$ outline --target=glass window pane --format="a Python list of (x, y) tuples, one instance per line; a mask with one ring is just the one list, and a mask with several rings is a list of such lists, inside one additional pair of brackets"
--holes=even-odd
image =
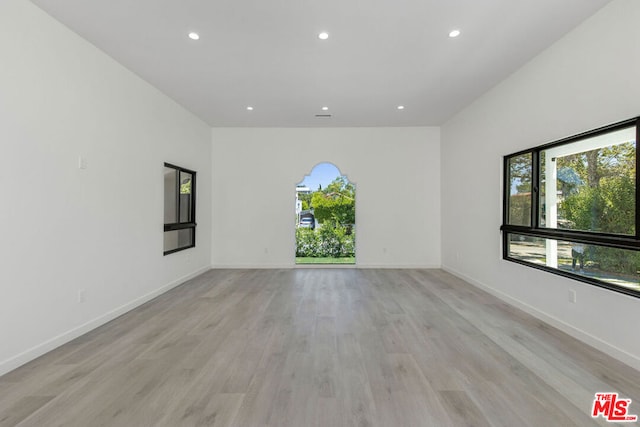
[(193, 246), (193, 236), (194, 228), (189, 228), (187, 229), (176, 230), (168, 231), (164, 232), (164, 252), (171, 251), (177, 249), (189, 247)]
[(177, 223), (177, 170), (172, 168), (164, 167), (164, 223), (168, 224)]
[(635, 138), (636, 130), (635, 126), (543, 150), (541, 154), (541, 192), (540, 196), (541, 216), (541, 225), (548, 228), (567, 229), (629, 235), (635, 235), (636, 143)]
[(510, 233), (508, 236), (508, 257), (537, 264), (545, 265), (546, 263), (545, 239), (517, 234)]
[(192, 206), (192, 174), (182, 171), (180, 173), (180, 223), (192, 222), (191, 212)]
[(532, 153), (527, 153), (522, 155), (512, 157), (508, 160), (509, 188), (508, 214), (507, 223), (511, 225), (531, 226), (531, 192), (532, 170)]
[(541, 151), (539, 155), (540, 182), (539, 193), (539, 212), (538, 210), (539, 226), (542, 227), (546, 227), (546, 207), (545, 203), (546, 199), (546, 151)]
[(640, 291), (640, 252), (626, 249), (613, 248), (597, 245), (533, 237), (510, 233), (508, 237), (508, 257), (545, 266), (606, 282), (617, 286)]

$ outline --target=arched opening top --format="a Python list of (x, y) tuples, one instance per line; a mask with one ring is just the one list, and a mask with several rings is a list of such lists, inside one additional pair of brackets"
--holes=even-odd
[(354, 185), (356, 184), (345, 174), (341, 172), (338, 166), (330, 162), (322, 162), (315, 165), (311, 170), (307, 176), (306, 174), (298, 184), (297, 182), (297, 186), (307, 186), (312, 191), (316, 191), (320, 185), (329, 183), (338, 177), (342, 177), (347, 181)]

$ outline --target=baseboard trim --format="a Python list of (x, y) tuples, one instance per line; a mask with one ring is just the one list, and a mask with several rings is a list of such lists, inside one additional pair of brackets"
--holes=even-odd
[(511, 305), (512, 305), (579, 340), (611, 356), (635, 369), (640, 371), (640, 358), (621, 349), (601, 339), (575, 327), (530, 305), (512, 297), (505, 293), (487, 285), (464, 274), (457, 270), (447, 266), (441, 266), (443, 270), (487, 292)]
[(251, 270), (258, 269), (284, 269), (307, 268), (345, 268), (368, 269), (436, 269), (441, 268), (440, 265), (388, 265), (366, 264), (276, 264), (264, 265), (250, 264), (248, 265), (213, 265), (211, 269), (247, 269)]
[(367, 269), (436, 269), (440, 268), (440, 265), (423, 265), (411, 264), (391, 265), (369, 264), (359, 264), (356, 268)]
[(241, 264), (237, 265), (233, 264), (220, 264), (218, 265), (212, 265), (211, 269), (232, 269), (241, 270), (245, 269), (248, 270), (271, 269), (290, 269), (295, 268), (295, 264), (267, 264), (263, 265), (257, 264)]
[(4, 361), (0, 362), (0, 376), (5, 374), (49, 352), (62, 345), (67, 343), (80, 336), (130, 311), (172, 289), (201, 274), (211, 269), (208, 265), (167, 284), (147, 294), (133, 300), (70, 330), (48, 340)]

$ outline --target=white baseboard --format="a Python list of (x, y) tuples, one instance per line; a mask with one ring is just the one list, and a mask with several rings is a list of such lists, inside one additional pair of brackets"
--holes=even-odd
[(358, 264), (356, 268), (367, 269), (439, 269), (441, 265), (430, 265), (422, 264), (424, 265), (410, 264), (405, 265), (401, 264), (392, 265), (370, 264)]
[(640, 369), (640, 358), (596, 337), (538, 309), (508, 295), (500, 291), (470, 277), (448, 266), (441, 266), (443, 270), (483, 290), (541, 320), (579, 340), (607, 354), (639, 371)]
[(153, 291), (87, 322), (57, 336), (50, 339), (0, 363), (0, 376), (5, 374), (78, 337), (120, 316), (170, 290), (199, 275), (209, 270), (209, 266), (202, 268), (169, 283)]
[(345, 268), (368, 269), (436, 269), (440, 268), (440, 265), (390, 265), (368, 264), (359, 264), (354, 264), (268, 264), (262, 265), (256, 264), (224, 265), (215, 265), (211, 267), (214, 269), (246, 269), (250, 270), (257, 269), (283, 269), (306, 268)]
[(242, 270), (271, 269), (290, 269), (295, 268), (295, 264), (220, 264), (218, 265), (212, 265), (211, 269), (238, 269)]

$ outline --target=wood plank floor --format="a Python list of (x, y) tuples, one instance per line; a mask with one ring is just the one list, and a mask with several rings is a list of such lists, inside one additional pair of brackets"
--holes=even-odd
[(640, 414), (640, 373), (440, 270), (295, 269), (291, 270), (212, 270), (113, 321), (0, 378), (0, 426), (328, 426), (583, 426), (612, 424), (589, 416), (595, 392), (613, 391), (633, 400), (630, 413)]

